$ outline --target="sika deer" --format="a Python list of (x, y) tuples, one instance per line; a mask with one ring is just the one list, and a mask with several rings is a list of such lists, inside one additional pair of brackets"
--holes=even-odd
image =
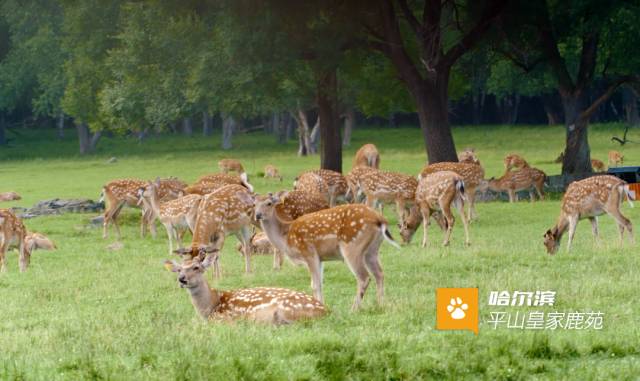
[(349, 189), (349, 193), (348, 197), (354, 202), (360, 202), (364, 195), (362, 191), (361, 182), (365, 177), (371, 176), (376, 173), (376, 169), (371, 167), (363, 166), (355, 167), (345, 176)]
[(508, 154), (504, 159), (504, 165), (507, 172), (514, 168), (522, 168), (529, 167), (529, 165), (525, 159), (521, 156), (517, 154)]
[(246, 173), (242, 165), (238, 160), (232, 159), (223, 159), (218, 162), (218, 166), (220, 170), (224, 173), (235, 172), (239, 175), (245, 174)]
[(555, 226), (548, 230), (544, 236), (544, 244), (549, 254), (556, 254), (562, 237), (568, 228), (569, 237), (567, 244), (567, 251), (570, 251), (571, 246), (577, 225), (580, 219), (588, 218), (592, 226), (592, 232), (596, 240), (598, 239), (598, 222), (597, 217), (605, 213), (613, 217), (618, 225), (620, 233), (620, 243), (623, 243), (624, 229), (628, 231), (632, 243), (634, 243), (632, 223), (620, 212), (620, 206), (626, 195), (632, 207), (632, 197), (626, 182), (613, 176), (607, 175), (598, 175), (579, 181), (572, 182), (567, 189), (562, 201), (561, 213)]
[(373, 208), (378, 202), (387, 203), (395, 202), (396, 207), (396, 212), (398, 215), (398, 220), (401, 222), (403, 218), (406, 206), (413, 204), (418, 181), (412, 176), (399, 173), (375, 170), (363, 176), (359, 183), (362, 191), (366, 197), (366, 205)]
[(253, 187), (246, 179), (240, 176), (226, 174), (224, 173), (218, 173), (200, 177), (194, 184), (186, 188), (185, 192), (189, 194), (197, 194), (204, 195), (212, 193), (226, 185), (241, 185), (250, 191), (248, 192), (253, 192)]
[(597, 159), (591, 159), (591, 164), (594, 171), (595, 172), (606, 172), (607, 169), (604, 163), (601, 161)]
[(624, 160), (624, 156), (619, 152), (614, 150), (610, 151), (609, 150), (608, 157), (609, 167), (622, 165)]
[(30, 261), (30, 254), (25, 246), (26, 230), (24, 225), (20, 219), (9, 209), (0, 209), (0, 272), (7, 272), (5, 255), (8, 249), (12, 246), (17, 246), (19, 251), (19, 262), (20, 272), (26, 271)]
[(458, 156), (458, 160), (459, 162), (468, 163), (479, 165), (481, 165), (479, 160), (475, 154), (475, 149), (469, 147), (462, 151)]
[(446, 230), (443, 246), (448, 245), (455, 220), (451, 211), (452, 205), (456, 208), (462, 220), (465, 233), (465, 244), (469, 246), (468, 222), (464, 212), (465, 189), (463, 177), (451, 171), (440, 171), (428, 175), (420, 179), (416, 192), (416, 206), (412, 208), (409, 215), (400, 226), (400, 233), (405, 243), (410, 243), (411, 239), (421, 222), (423, 223), (423, 235), (422, 248), (427, 247), (427, 233), (432, 215), (441, 227)]
[(160, 203), (158, 196), (158, 191), (160, 184), (157, 179), (156, 182), (149, 182), (147, 186), (139, 189), (139, 194), (140, 200), (146, 204), (153, 214), (153, 218), (159, 220), (165, 228), (169, 239), (169, 254), (173, 253), (173, 241), (176, 240), (180, 249), (182, 247), (181, 236), (178, 230), (189, 229), (193, 234), (198, 208), (203, 196), (190, 194), (176, 199)]
[(509, 196), (509, 202), (513, 203), (518, 201), (518, 197), (516, 192), (529, 189), (531, 203), (535, 201), (534, 188), (537, 193), (541, 201), (544, 199), (544, 184), (546, 177), (545, 173), (535, 168), (525, 167), (519, 170), (506, 172), (501, 178), (497, 179), (492, 178), (486, 182), (486, 185), (480, 187), (482, 191), (486, 187), (496, 192), (507, 192)]
[[(175, 250), (176, 253), (191, 259), (199, 255), (213, 252), (219, 250), (223, 247), (226, 235), (235, 234), (243, 246), (245, 259), (245, 270), (248, 274), (251, 270), (250, 261), (249, 244), (252, 234), (250, 227), (253, 217), (254, 200), (252, 195), (241, 185), (227, 185), (214, 192), (203, 197), (198, 208), (194, 234), (190, 248)], [(214, 273), (217, 278), (221, 277), (220, 267), (217, 259), (214, 268)]]
[(166, 261), (165, 266), (168, 270), (178, 273), (178, 281), (181, 288), (186, 288), (190, 295), (192, 303), (196, 311), (203, 319), (224, 322), (243, 320), (277, 325), (290, 323), (298, 320), (318, 318), (324, 316), (327, 312), (323, 304), (305, 293), (281, 288), (263, 287), (223, 291), (210, 288), (204, 276), (205, 270), (217, 261), (218, 252), (217, 251), (201, 261), (199, 256), (180, 264), (173, 261)]
[(319, 301), (323, 302), (322, 285), (322, 262), (330, 260), (344, 260), (357, 279), (358, 288), (352, 309), (359, 308), (369, 282), (369, 274), (373, 275), (376, 281), (378, 303), (381, 304), (384, 292), (382, 268), (378, 256), (379, 248), (383, 239), (394, 246), (399, 247), (390, 234), (387, 228), (387, 222), (384, 217), (365, 205), (343, 205), (305, 215), (292, 222), (281, 220), (276, 212), (277, 198), (271, 197), (258, 203), (256, 210), (256, 217), (260, 222), (270, 241), (294, 263), (306, 265), (311, 275), (314, 295)]
[(277, 178), (281, 183), (283, 180), (283, 178), (279, 171), (275, 166), (271, 165), (266, 165), (264, 169), (264, 178)]
[(330, 198), (329, 187), (325, 180), (319, 175), (315, 173), (311, 172), (306, 172), (297, 177), (294, 182), (294, 190), (300, 191), (306, 193), (319, 195), (324, 198), (329, 202)]
[[(340, 173), (335, 171), (324, 169), (313, 170), (304, 172), (299, 176), (298, 181), (301, 177), (305, 181), (304, 177), (308, 173), (312, 173), (318, 175), (323, 180), (326, 187), (326, 192), (328, 195), (328, 200), (331, 207), (335, 206), (338, 200), (346, 201), (347, 195), (349, 189), (345, 177)], [(316, 185), (319, 192), (324, 191), (324, 186), (318, 184), (317, 180), (311, 183)], [(301, 183), (300, 188), (304, 188)]]
[(369, 143), (362, 146), (356, 153), (353, 163), (352, 168), (363, 166), (378, 169), (380, 164), (380, 156), (377, 147), (373, 144)]
[(471, 221), (476, 217), (475, 206), (475, 202), (476, 190), (480, 184), (484, 181), (484, 169), (479, 165), (467, 163), (445, 162), (441, 162), (428, 165), (423, 169), (418, 177), (419, 179), (429, 174), (441, 171), (451, 171), (456, 173), (463, 177), (465, 189), (465, 196), (468, 202), (469, 206), (467, 217), (467, 221)]
[(0, 193), (0, 202), (9, 201), (21, 200), (21, 196), (18, 193), (11, 191), (9, 192)]

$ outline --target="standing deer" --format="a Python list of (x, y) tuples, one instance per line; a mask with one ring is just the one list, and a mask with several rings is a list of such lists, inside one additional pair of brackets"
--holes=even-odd
[(139, 189), (139, 194), (140, 200), (146, 204), (153, 214), (153, 218), (159, 220), (165, 228), (169, 239), (169, 254), (173, 253), (173, 243), (176, 239), (179, 248), (183, 247), (179, 230), (189, 229), (193, 234), (198, 208), (203, 196), (190, 194), (179, 198), (161, 203), (158, 196), (158, 190), (161, 184), (157, 180), (154, 182), (149, 182), (147, 186)]
[(517, 154), (510, 154), (504, 157), (504, 165), (507, 172), (514, 168), (522, 168), (529, 167), (529, 165), (525, 159), (521, 156)]
[(467, 163), (445, 162), (441, 162), (428, 165), (424, 167), (419, 176), (419, 179), (429, 174), (441, 171), (451, 171), (457, 173), (463, 178), (465, 187), (465, 193), (469, 206), (467, 217), (468, 222), (476, 218), (475, 205), (476, 190), (480, 184), (484, 181), (484, 169), (479, 165)]
[(247, 179), (240, 176), (221, 173), (206, 175), (201, 177), (192, 185), (186, 188), (185, 192), (189, 194), (196, 194), (205, 195), (213, 192), (227, 185), (241, 185), (250, 191), (248, 192), (253, 192), (253, 188), (251, 184), (248, 183)]
[(245, 171), (242, 165), (238, 160), (232, 159), (223, 159), (218, 162), (218, 166), (220, 170), (224, 173), (235, 172), (239, 175), (240, 175), (246, 172)]
[(632, 197), (626, 182), (616, 177), (608, 175), (598, 175), (583, 180), (572, 182), (567, 189), (562, 201), (561, 212), (556, 225), (547, 231), (544, 236), (544, 244), (549, 254), (555, 254), (560, 246), (561, 238), (568, 229), (569, 236), (567, 244), (567, 251), (570, 251), (577, 224), (582, 219), (587, 218), (591, 221), (593, 237), (598, 240), (598, 222), (597, 217), (605, 213), (613, 217), (618, 226), (620, 234), (620, 241), (622, 245), (625, 228), (628, 232), (632, 243), (634, 243), (632, 223), (620, 212), (620, 207), (625, 195), (628, 197), (629, 203), (632, 207)]
[(345, 177), (349, 190), (349, 198), (354, 202), (361, 202), (363, 195), (362, 188), (360, 185), (361, 181), (366, 177), (370, 176), (375, 173), (376, 169), (371, 167), (363, 166), (354, 167)]
[(406, 207), (412, 205), (415, 199), (415, 191), (419, 182), (412, 176), (399, 173), (375, 170), (364, 175), (360, 181), (360, 187), (366, 198), (366, 205), (373, 208), (378, 202), (385, 203), (395, 203), (398, 220), (402, 221)]
[[(299, 183), (299, 179), (308, 173), (312, 173), (318, 175), (324, 182), (328, 196), (329, 205), (332, 207), (336, 205), (337, 201), (346, 201), (349, 188), (345, 177), (340, 173), (335, 171), (324, 169), (318, 169), (304, 172), (297, 178)], [(324, 192), (324, 187), (321, 185), (317, 188)], [(315, 180), (311, 184), (319, 184)]]
[(609, 167), (622, 165), (624, 160), (624, 156), (619, 152), (614, 150), (610, 151), (609, 150), (608, 157)]
[(379, 248), (383, 239), (394, 246), (399, 247), (390, 234), (387, 228), (387, 222), (384, 217), (367, 206), (359, 204), (347, 204), (305, 215), (291, 222), (282, 220), (277, 215), (275, 206), (280, 201), (275, 197), (271, 197), (258, 203), (256, 207), (256, 216), (270, 241), (295, 264), (306, 265), (311, 275), (312, 286), (315, 298), (323, 302), (322, 286), (323, 270), (322, 262), (330, 260), (344, 260), (357, 279), (357, 292), (352, 309), (358, 309), (369, 284), (369, 273), (376, 279), (378, 304), (382, 303), (384, 293), (383, 272), (378, 256)]
[(544, 183), (546, 179), (546, 174), (542, 171), (538, 169), (530, 167), (525, 167), (519, 170), (506, 172), (501, 178), (497, 179), (492, 178), (483, 185), (480, 190), (488, 188), (496, 192), (507, 192), (509, 197), (509, 202), (513, 203), (518, 201), (518, 196), (516, 192), (529, 189), (530, 201), (535, 202), (534, 188), (541, 200), (544, 200)]
[(380, 164), (380, 156), (377, 147), (373, 144), (369, 143), (362, 146), (356, 153), (353, 163), (352, 168), (355, 168), (361, 166), (370, 167), (378, 169)]
[(420, 179), (416, 192), (416, 204), (411, 210), (409, 214), (400, 225), (400, 232), (404, 243), (410, 243), (412, 237), (419, 226), (423, 222), (423, 235), (422, 248), (426, 247), (428, 240), (427, 235), (432, 215), (441, 227), (446, 229), (443, 246), (448, 245), (455, 220), (451, 210), (452, 205), (456, 208), (462, 220), (465, 233), (465, 244), (469, 246), (468, 222), (464, 212), (465, 189), (463, 177), (451, 171), (440, 171), (428, 175)]
[(283, 182), (283, 178), (279, 171), (275, 166), (271, 165), (266, 165), (264, 169), (264, 178), (274, 178), (279, 179), (280, 182)]
[[(214, 192), (203, 197), (198, 208), (194, 234), (190, 247), (176, 250), (175, 252), (190, 260), (201, 254), (209, 253), (222, 249), (227, 234), (235, 234), (243, 246), (245, 259), (245, 273), (251, 272), (249, 245), (252, 234), (250, 227), (253, 219), (254, 201), (252, 196), (245, 187), (238, 185), (227, 185)], [(214, 266), (214, 274), (218, 279), (221, 275), (219, 263), (216, 259)]]
[(329, 187), (325, 180), (319, 175), (315, 173), (311, 172), (306, 172), (297, 177), (294, 182), (294, 190), (312, 194), (316, 194), (323, 197), (329, 202), (330, 198)]
[(470, 163), (474, 164), (481, 165), (480, 161), (479, 160), (475, 154), (475, 149), (470, 147), (468, 147), (459, 154), (458, 157), (459, 162)]
[(22, 272), (26, 271), (30, 261), (30, 254), (26, 249), (25, 245), (26, 231), (25, 227), (21, 220), (9, 209), (0, 209), (0, 272), (7, 272), (5, 255), (8, 249), (13, 245), (18, 247), (19, 253), (19, 263), (20, 271)]
[(168, 270), (178, 273), (178, 282), (181, 288), (186, 288), (190, 295), (192, 303), (199, 316), (206, 320), (229, 322), (237, 320), (244, 320), (275, 325), (286, 324), (303, 319), (312, 319), (324, 316), (327, 312), (323, 304), (305, 293), (282, 288), (262, 287), (223, 291), (210, 288), (204, 276), (205, 270), (217, 261), (218, 252), (215, 252), (202, 260), (198, 257), (180, 264), (173, 261), (166, 261), (165, 266)]
[(607, 169), (605, 165), (601, 160), (595, 159), (591, 159), (591, 163), (592, 167), (595, 172), (606, 172)]

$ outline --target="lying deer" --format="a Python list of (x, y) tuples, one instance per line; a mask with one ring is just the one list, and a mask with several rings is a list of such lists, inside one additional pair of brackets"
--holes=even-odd
[(29, 253), (33, 252), (35, 250), (53, 250), (57, 249), (56, 244), (43, 234), (35, 232), (30, 232), (28, 230), (24, 240), (25, 248)]
[[(245, 261), (245, 272), (249, 273), (251, 269), (250, 262), (249, 243), (252, 235), (251, 226), (253, 218), (254, 202), (253, 197), (245, 187), (238, 185), (227, 185), (214, 192), (203, 197), (198, 208), (193, 239), (190, 247), (174, 251), (188, 260), (204, 253), (211, 253), (219, 250), (223, 247), (226, 235), (235, 234), (243, 246)], [(217, 260), (214, 267), (214, 275), (220, 279), (221, 273), (219, 264)]]
[(605, 213), (613, 217), (618, 225), (620, 233), (620, 241), (622, 245), (625, 228), (628, 232), (632, 243), (634, 242), (631, 222), (620, 212), (620, 206), (626, 195), (632, 207), (632, 197), (627, 183), (616, 177), (608, 175), (598, 175), (579, 181), (572, 182), (567, 189), (562, 201), (561, 212), (556, 225), (547, 231), (544, 236), (544, 244), (549, 254), (556, 254), (562, 237), (568, 228), (569, 237), (567, 244), (567, 251), (570, 251), (571, 246), (577, 225), (580, 219), (587, 218), (591, 221), (593, 237), (598, 238), (598, 222), (597, 217)]
[(344, 260), (357, 279), (358, 288), (352, 309), (358, 309), (369, 284), (369, 273), (376, 279), (378, 304), (382, 303), (384, 291), (382, 268), (378, 256), (379, 248), (383, 239), (395, 247), (399, 247), (387, 229), (387, 222), (384, 217), (367, 206), (359, 204), (347, 204), (305, 215), (291, 222), (281, 220), (275, 211), (279, 200), (275, 197), (271, 197), (258, 203), (256, 207), (256, 218), (260, 221), (262, 228), (276, 248), (283, 252), (293, 263), (307, 266), (311, 275), (313, 292), (316, 299), (323, 302), (322, 283), (322, 262), (332, 260)]
[(516, 192), (529, 189), (530, 201), (535, 202), (534, 188), (541, 201), (544, 199), (544, 183), (546, 179), (546, 174), (538, 169), (530, 167), (525, 167), (516, 171), (508, 171), (499, 179), (492, 178), (483, 185), (480, 190), (488, 188), (496, 192), (507, 192), (509, 197), (509, 202), (513, 203), (518, 201), (518, 196)]
[(158, 219), (165, 228), (169, 239), (169, 254), (173, 253), (173, 244), (174, 240), (178, 242), (178, 247), (182, 248), (181, 235), (181, 231), (188, 229), (193, 233), (194, 230), (198, 207), (203, 196), (191, 194), (172, 200), (164, 202), (160, 202), (158, 195), (158, 191), (160, 186), (159, 179), (154, 182), (148, 182), (147, 186), (139, 189), (139, 193), (140, 201), (146, 204), (148, 208), (152, 211), (154, 219)]
[(373, 208), (378, 202), (385, 203), (395, 203), (398, 220), (402, 221), (406, 207), (412, 205), (415, 199), (415, 193), (418, 183), (415, 177), (400, 173), (376, 170), (364, 175), (360, 181), (360, 188), (366, 198), (366, 205)]
[[(263, 232), (257, 232), (251, 237), (248, 250), (251, 255), (266, 255), (274, 253), (275, 248), (268, 239), (267, 235)], [(244, 252), (244, 249), (241, 243), (237, 243), (236, 249), (242, 256)]]
[(515, 168), (522, 168), (529, 167), (529, 165), (525, 159), (521, 156), (517, 154), (510, 154), (504, 157), (504, 165), (507, 172)]
[[(302, 185), (297, 185), (301, 177), (305, 177), (306, 173), (312, 173), (317, 175), (324, 181), (324, 185), (318, 185), (317, 186), (320, 193), (324, 191), (326, 184), (326, 192), (328, 195), (328, 201), (330, 206), (332, 207), (336, 205), (337, 201), (346, 201), (349, 188), (345, 177), (340, 173), (335, 171), (324, 169), (319, 169), (303, 172), (298, 178), (296, 184), (296, 189), (304, 189)], [(312, 182), (312, 184), (319, 184), (316, 182)]]
[(592, 167), (595, 172), (606, 172), (607, 169), (605, 165), (601, 160), (595, 159), (591, 159), (591, 163)]
[(235, 172), (239, 175), (240, 175), (246, 172), (245, 171), (242, 165), (238, 160), (232, 159), (223, 159), (218, 162), (218, 166), (220, 170), (224, 173)]
[(484, 169), (479, 165), (467, 163), (447, 162), (441, 162), (439, 163), (430, 164), (423, 168), (419, 176), (419, 179), (429, 174), (441, 171), (451, 171), (458, 174), (463, 178), (465, 187), (465, 193), (469, 206), (467, 217), (467, 220), (470, 221), (476, 218), (475, 205), (476, 190), (480, 184), (484, 181)]
[(465, 244), (469, 246), (468, 222), (464, 212), (465, 187), (463, 177), (451, 171), (441, 171), (427, 175), (420, 179), (416, 192), (416, 204), (411, 210), (409, 214), (400, 225), (400, 233), (404, 242), (408, 244), (419, 225), (423, 222), (423, 235), (422, 248), (426, 247), (428, 241), (427, 234), (432, 215), (441, 227), (446, 230), (443, 246), (448, 246), (455, 219), (451, 211), (452, 204), (456, 209), (462, 220), (465, 233)]
[(274, 178), (279, 179), (280, 182), (283, 182), (283, 178), (279, 171), (275, 166), (271, 165), (266, 165), (264, 169), (264, 178)]
[(9, 192), (0, 193), (0, 202), (9, 201), (21, 200), (21, 196), (18, 193), (11, 191)]
[(369, 167), (378, 169), (380, 164), (380, 156), (377, 147), (373, 144), (369, 143), (364, 145), (356, 152), (353, 163), (352, 168), (355, 168), (361, 166)]
[(305, 293), (281, 288), (262, 287), (223, 291), (210, 288), (204, 276), (206, 269), (216, 262), (218, 253), (216, 252), (202, 260), (198, 257), (180, 264), (173, 261), (166, 261), (165, 266), (168, 270), (178, 273), (178, 282), (181, 288), (186, 288), (190, 295), (192, 303), (196, 311), (203, 319), (208, 320), (227, 322), (238, 320), (247, 320), (255, 322), (279, 325), (293, 322), (298, 320), (318, 318), (324, 316), (327, 312), (323, 304)]
[(609, 150), (608, 157), (609, 167), (622, 165), (624, 160), (624, 156), (619, 152), (614, 150), (610, 151)]

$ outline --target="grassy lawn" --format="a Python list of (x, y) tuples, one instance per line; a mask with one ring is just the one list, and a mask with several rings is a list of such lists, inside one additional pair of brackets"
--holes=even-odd
[[(28, 273), (19, 274), (16, 251), (8, 253), (9, 271), (0, 275), (0, 380), (118, 379), (477, 379), (636, 379), (640, 373), (640, 311), (638, 277), (640, 245), (619, 247), (615, 222), (605, 215), (600, 219), (602, 244), (594, 246), (588, 221), (580, 222), (573, 251), (567, 255), (564, 245), (556, 257), (545, 254), (541, 239), (545, 230), (555, 224), (560, 204), (557, 196), (540, 203), (486, 203), (478, 205), (479, 219), (471, 225), (471, 247), (464, 248), (461, 223), (456, 224), (450, 248), (440, 247), (442, 233), (432, 224), (429, 248), (420, 249), (421, 231), (401, 252), (383, 243), (381, 255), (386, 285), (386, 304), (377, 308), (373, 283), (366, 296), (363, 310), (352, 314), (350, 308), (356, 287), (355, 279), (343, 263), (331, 262), (325, 266), (324, 293), (331, 314), (326, 319), (277, 328), (249, 324), (219, 325), (203, 322), (196, 315), (186, 292), (178, 287), (175, 277), (161, 265), (167, 257), (167, 240), (161, 229), (157, 239), (139, 238), (137, 210), (124, 213), (123, 250), (113, 252), (106, 247), (116, 239), (101, 240), (101, 229), (87, 227), (90, 214), (71, 214), (25, 220), (27, 228), (47, 234), (59, 245), (56, 252), (35, 252)], [(159, 137), (139, 145), (135, 140), (118, 137), (101, 140), (97, 155), (82, 158), (76, 155), (77, 144), (73, 138), (58, 142), (50, 132), (40, 132), (28, 144), (23, 138), (0, 150), (0, 191), (16, 191), (24, 197), (20, 202), (2, 203), (2, 207), (31, 205), (46, 198), (99, 197), (101, 186), (110, 179), (128, 177), (152, 178), (173, 175), (188, 181), (217, 170), (217, 161), (225, 156), (241, 159), (258, 193), (288, 188), (301, 170), (318, 167), (319, 157), (297, 158), (295, 142), (279, 147), (274, 137), (255, 134), (236, 137), (234, 151), (221, 152), (218, 138)], [(503, 173), (502, 156), (516, 151), (549, 175), (559, 173), (560, 166), (552, 162), (563, 148), (564, 132), (560, 127), (498, 127), (457, 127), (454, 132), (458, 149), (474, 146), (489, 178)], [(600, 311), (604, 313), (604, 330), (533, 331), (491, 327), (489, 312), (502, 309), (486, 305), (490, 290), (557, 290), (556, 304), (542, 311)], [(381, 149), (381, 168), (417, 175), (425, 160), (422, 136), (417, 128), (373, 129), (355, 130), (352, 147), (345, 151), (345, 173), (350, 168), (352, 155), (360, 145), (371, 141)], [(282, 286), (310, 292), (308, 270), (287, 263), (280, 272), (271, 271), (271, 257), (254, 258), (254, 273), (246, 276), (232, 237), (225, 246), (222, 257), (223, 278), (214, 286), (224, 289), (252, 286)], [(466, 331), (436, 331), (435, 326), (435, 289), (439, 287), (480, 287), (480, 335)], [(605, 125), (591, 127), (592, 157), (606, 161), (609, 149), (622, 150), (626, 163), (640, 165), (640, 145), (630, 143), (623, 148), (610, 142), (611, 135), (621, 135), (621, 126)], [(267, 164), (275, 164), (286, 178), (283, 184), (254, 176)], [(640, 208), (630, 209), (626, 202), (621, 211), (640, 228)], [(384, 211), (393, 224), (392, 234), (399, 240), (392, 206)], [(640, 142), (640, 130), (631, 131), (628, 139)], [(533, 307), (513, 307), (504, 311), (531, 311)], [(106, 163), (114, 155), (118, 162)]]

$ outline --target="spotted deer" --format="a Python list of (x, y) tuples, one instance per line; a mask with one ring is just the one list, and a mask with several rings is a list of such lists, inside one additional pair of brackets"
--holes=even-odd
[(377, 147), (373, 144), (369, 143), (364, 145), (356, 152), (353, 163), (352, 167), (355, 168), (361, 166), (370, 167), (378, 169), (380, 164), (380, 156)]
[(275, 206), (280, 201), (275, 197), (271, 197), (258, 203), (256, 207), (256, 218), (260, 221), (262, 228), (276, 248), (283, 252), (293, 263), (306, 266), (311, 274), (312, 287), (315, 298), (323, 302), (322, 286), (323, 262), (331, 260), (344, 260), (357, 279), (357, 293), (351, 309), (358, 309), (361, 303), (369, 283), (369, 274), (373, 275), (376, 281), (378, 304), (382, 303), (384, 292), (383, 273), (378, 254), (383, 239), (394, 246), (400, 247), (392, 238), (387, 226), (387, 222), (384, 217), (369, 207), (359, 204), (347, 204), (305, 215), (293, 221), (284, 221), (278, 217)]
[[(226, 235), (234, 234), (242, 244), (245, 261), (245, 272), (249, 273), (251, 269), (250, 260), (251, 256), (248, 250), (252, 232), (250, 227), (253, 219), (254, 201), (253, 197), (246, 188), (240, 185), (227, 185), (203, 197), (198, 208), (192, 242), (190, 247), (173, 251), (187, 259), (191, 259), (199, 255), (213, 252), (219, 250), (223, 247)], [(219, 264), (216, 259), (214, 266), (214, 275), (218, 278), (222, 277)]]
[(330, 198), (329, 191), (329, 187), (326, 181), (319, 175), (315, 173), (311, 172), (306, 172), (297, 177), (294, 182), (294, 190), (312, 194), (316, 194), (323, 197), (329, 202)]
[(360, 183), (360, 187), (366, 198), (366, 205), (373, 208), (378, 202), (385, 203), (395, 203), (398, 220), (401, 221), (404, 215), (405, 209), (413, 204), (418, 181), (414, 177), (400, 173), (376, 170), (362, 177)]
[(283, 178), (279, 171), (275, 166), (271, 165), (266, 165), (264, 169), (264, 178), (273, 178), (278, 179), (281, 183), (283, 180)]
[(178, 247), (182, 248), (181, 236), (180, 232), (188, 228), (192, 233), (194, 230), (198, 207), (203, 196), (191, 194), (168, 201), (160, 202), (158, 195), (160, 184), (158, 180), (154, 182), (148, 182), (147, 186), (139, 189), (139, 196), (141, 201), (146, 204), (153, 214), (153, 219), (157, 219), (165, 227), (169, 241), (169, 254), (173, 253), (173, 241), (177, 241)]
[(476, 190), (480, 184), (484, 181), (484, 169), (479, 165), (467, 163), (445, 162), (438, 163), (430, 164), (423, 168), (419, 176), (419, 179), (429, 174), (440, 171), (451, 171), (457, 173), (463, 178), (465, 187), (465, 196), (469, 205), (467, 215), (467, 220), (470, 221), (477, 217), (475, 209), (475, 204)]
[(591, 163), (592, 167), (595, 172), (606, 172), (607, 169), (605, 165), (601, 160), (595, 159), (591, 159)]
[(329, 204), (331, 207), (335, 206), (338, 201), (346, 201), (349, 188), (345, 177), (340, 173), (335, 171), (324, 169), (318, 169), (304, 172), (301, 176), (307, 173), (313, 173), (319, 176), (323, 180), (326, 185), (326, 191), (328, 194)]
[(21, 200), (21, 196), (18, 193), (11, 191), (9, 192), (0, 193), (0, 202), (11, 201)]
[(443, 246), (448, 246), (455, 219), (451, 210), (452, 206), (457, 210), (462, 221), (465, 233), (465, 244), (469, 245), (468, 221), (464, 211), (465, 190), (463, 177), (451, 171), (440, 171), (422, 177), (417, 187), (415, 198), (416, 205), (410, 210), (409, 214), (400, 225), (400, 232), (404, 243), (409, 243), (413, 235), (421, 223), (423, 224), (423, 233), (422, 248), (426, 247), (428, 240), (428, 228), (432, 215), (445, 231)]
[(464, 150), (458, 154), (458, 158), (459, 162), (470, 163), (480, 165), (480, 161), (479, 160), (475, 154), (475, 149), (470, 147)]
[(33, 252), (35, 250), (53, 250), (57, 249), (56, 244), (43, 234), (35, 232), (30, 232), (28, 230), (24, 240), (25, 248), (29, 253)]
[(224, 173), (235, 172), (239, 175), (240, 175), (246, 172), (245, 171), (242, 165), (238, 160), (232, 159), (223, 159), (218, 162), (218, 166), (220, 170)]
[(359, 202), (363, 201), (364, 194), (363, 193), (360, 184), (363, 178), (370, 176), (375, 173), (376, 169), (371, 167), (363, 166), (355, 167), (345, 176), (345, 178), (349, 189), (349, 193), (348, 197), (354, 202)]
[(515, 168), (522, 168), (529, 167), (529, 165), (525, 159), (521, 156), (517, 154), (510, 154), (504, 157), (504, 165), (507, 172)]
[(189, 194), (196, 194), (205, 195), (213, 192), (227, 185), (241, 185), (250, 191), (248, 192), (253, 192), (253, 187), (247, 180), (247, 179), (240, 176), (221, 173), (206, 175), (201, 177), (193, 184), (185, 189), (185, 192)]
[(30, 261), (30, 254), (26, 249), (25, 244), (25, 240), (27, 232), (23, 223), (10, 209), (0, 209), (0, 272), (7, 272), (5, 255), (7, 251), (10, 247), (14, 246), (18, 247), (19, 255), (19, 264), (20, 272), (26, 271)]
[(304, 293), (284, 288), (264, 287), (250, 288), (225, 291), (210, 288), (204, 276), (204, 271), (217, 261), (218, 252), (214, 252), (202, 260), (197, 257), (179, 264), (174, 261), (166, 261), (165, 266), (168, 270), (178, 273), (177, 279), (181, 288), (186, 288), (191, 298), (192, 305), (200, 317), (206, 320), (222, 322), (229, 322), (241, 320), (277, 325), (292, 323), (299, 320), (319, 318), (325, 315), (327, 311), (323, 304), (316, 299)]
[(622, 165), (624, 160), (624, 157), (620, 152), (613, 150), (608, 152), (608, 159), (609, 167)]
[(622, 245), (625, 228), (629, 234), (631, 242), (635, 243), (633, 235), (633, 228), (631, 222), (620, 212), (620, 207), (626, 195), (629, 201), (630, 206), (632, 206), (632, 196), (627, 183), (619, 178), (608, 175), (598, 175), (582, 180), (572, 182), (568, 187), (562, 201), (561, 212), (556, 224), (544, 234), (544, 246), (549, 254), (555, 254), (559, 247), (563, 234), (568, 231), (567, 253), (570, 250), (577, 225), (580, 219), (588, 218), (591, 222), (594, 238), (598, 240), (598, 215), (608, 214), (616, 221), (620, 234), (620, 244)]
[[(264, 255), (273, 254), (275, 248), (268, 239), (268, 238), (264, 232), (256, 232), (251, 238), (249, 244), (249, 251), (251, 255)], [(244, 248), (241, 243), (237, 243), (236, 249), (242, 256)]]
[(488, 188), (496, 192), (507, 192), (509, 197), (509, 202), (513, 203), (518, 201), (517, 191), (529, 190), (530, 199), (533, 203), (535, 200), (534, 189), (541, 201), (544, 199), (544, 183), (546, 179), (546, 174), (542, 171), (538, 169), (530, 167), (525, 167), (519, 170), (506, 172), (502, 177), (498, 179), (492, 178), (485, 183), (485, 185), (481, 185), (481, 190)]

